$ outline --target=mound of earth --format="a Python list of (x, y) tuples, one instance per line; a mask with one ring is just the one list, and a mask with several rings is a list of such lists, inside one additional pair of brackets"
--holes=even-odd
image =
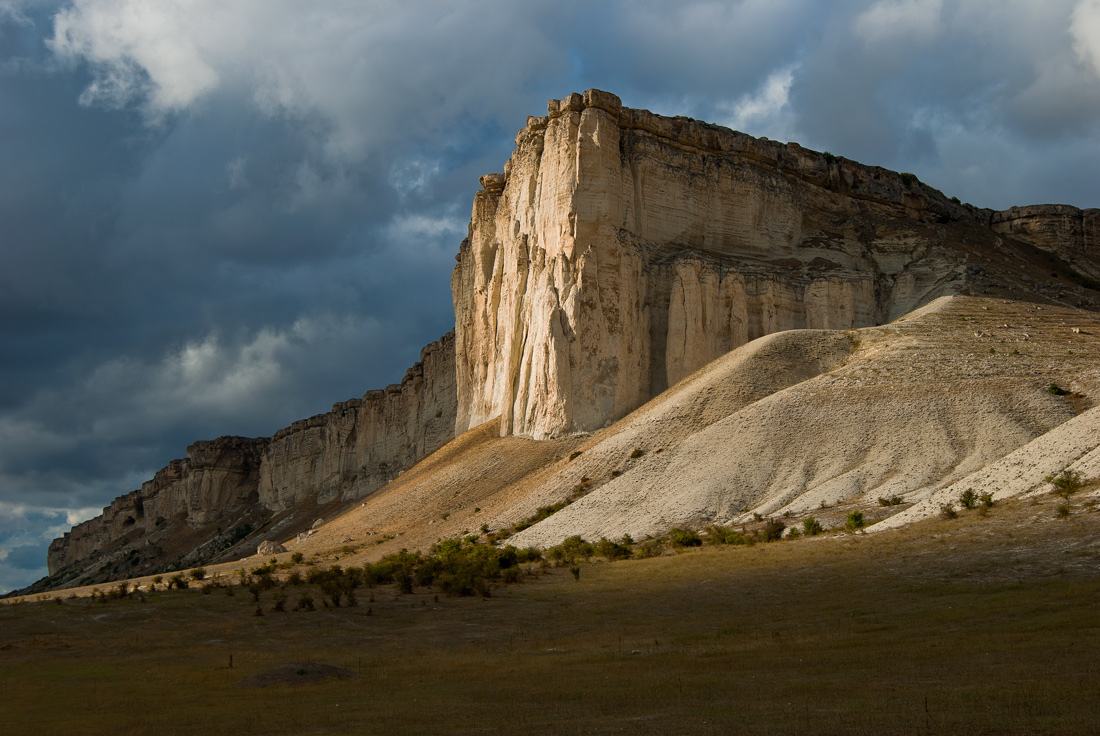
[(359, 678), (359, 674), (343, 668), (323, 664), (308, 662), (296, 662), (283, 664), (233, 684), (237, 687), (267, 687), (281, 685), (294, 685), (311, 684), (334, 678), (340, 679)]

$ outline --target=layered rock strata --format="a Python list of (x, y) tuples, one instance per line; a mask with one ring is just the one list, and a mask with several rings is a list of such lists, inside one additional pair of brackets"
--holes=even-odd
[(1100, 277), (1100, 208), (1082, 210), (1068, 205), (1033, 205), (1022, 207), (1015, 207), (992, 214), (990, 224), (995, 232), (1012, 236), (1028, 241), (1068, 262), (1089, 276)]
[[(225, 437), (188, 446), (186, 458), (172, 461), (138, 490), (115, 499), (99, 516), (82, 523), (51, 544), (47, 557), (50, 575), (81, 564), (110, 549), (116, 558), (129, 548), (172, 546), (165, 537), (188, 535), (196, 547), (209, 545), (214, 539), (252, 513), (264, 518), (307, 502), (322, 504), (361, 497), (381, 486), (453, 437), (456, 415), (454, 340), (450, 334), (422, 349), (421, 360), (407, 371), (402, 382), (334, 406), (332, 411), (293, 423), (270, 438)], [(154, 570), (176, 558), (152, 553), (143, 566)]]
[[(295, 423), (266, 440), (229, 438), (193, 445), (187, 456), (50, 546), (50, 571), (87, 566), (109, 545), (117, 549), (173, 534), (194, 550), (221, 544), (214, 531), (248, 515), (291, 514), (303, 507), (363, 497), (468, 428), (499, 418), (500, 434), (542, 439), (596, 429), (615, 421), (709, 362), (763, 335), (796, 328), (843, 329), (883, 324), (940, 295), (962, 293), (1021, 296), (1091, 307), (1100, 272), (1100, 211), (1048, 204), (995, 212), (952, 201), (914, 177), (681, 117), (671, 118), (623, 106), (613, 94), (591, 90), (549, 102), (547, 116), (529, 118), (502, 173), (484, 175), (451, 280), (456, 332), (428, 346), (401, 383), (334, 406), (332, 411)], [(182, 525), (161, 527), (157, 519), (180, 519)], [(166, 561), (151, 552), (149, 566)]]
[(402, 383), (367, 393), (364, 397), (335, 405), (331, 412), (300, 421), (276, 433), (268, 443), (260, 468), (258, 490), (260, 503), (270, 510), (285, 510), (310, 499), (322, 504), (337, 498), (356, 499), (378, 488), (453, 437), (457, 409), (454, 340), (451, 334), (422, 349), (421, 360), (407, 371)]
[(987, 241), (998, 238), (988, 227), (992, 213), (954, 202), (909, 176), (683, 118), (669, 118), (622, 106), (614, 95), (594, 90), (549, 102), (547, 117), (529, 118), (503, 173), (484, 176), (452, 279), (457, 341), (458, 433), (500, 415), (502, 433), (543, 438), (605, 426), (716, 357), (763, 334), (794, 328), (849, 328), (881, 324), (938, 295), (957, 290), (965, 276), (966, 258), (951, 243), (976, 226)]
[(196, 442), (187, 448), (187, 458), (172, 461), (137, 490), (115, 499), (99, 516), (79, 524), (49, 545), (47, 562), (50, 574), (91, 557), (121, 540), (136, 541), (151, 533), (171, 519), (182, 517), (190, 527), (206, 526), (254, 506), (258, 500), (257, 487), (261, 459), (267, 440), (236, 437), (224, 437), (211, 441)]

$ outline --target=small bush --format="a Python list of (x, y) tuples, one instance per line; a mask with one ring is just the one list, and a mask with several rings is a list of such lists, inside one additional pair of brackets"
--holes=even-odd
[(952, 503), (946, 503), (941, 505), (941, 517), (947, 520), (956, 519), (958, 516), (958, 512)]
[(604, 537), (599, 540), (595, 546), (596, 554), (610, 560), (617, 560), (626, 559), (632, 556), (631, 550), (628, 546), (615, 542)]
[(1066, 396), (1069, 392), (1061, 388), (1057, 384), (1051, 383), (1047, 389), (1048, 393), (1057, 396)]
[(904, 498), (896, 494), (889, 497), (879, 497), (878, 502), (880, 506), (887, 507), (905, 504)]
[(670, 530), (669, 535), (669, 540), (673, 547), (679, 549), (690, 547), (702, 546), (702, 540), (696, 532), (677, 527)]
[(1065, 469), (1057, 476), (1049, 476), (1044, 479), (1053, 485), (1055, 494), (1067, 499), (1082, 488), (1084, 484), (1078, 472)]
[(850, 531), (857, 531), (864, 528), (865, 524), (863, 513), (855, 510), (847, 515), (845, 526)]
[(186, 589), (189, 587), (186, 579), (182, 573), (178, 573), (170, 578), (168, 588)]
[(978, 505), (979, 499), (978, 494), (971, 489), (967, 489), (959, 496), (959, 504), (965, 509), (969, 510), (973, 509)]
[(312, 596), (307, 593), (302, 593), (296, 605), (295, 610), (315, 611), (315, 604)]
[(824, 532), (824, 529), (820, 523), (814, 518), (811, 517), (803, 520), (803, 534), (807, 536), (815, 536)]
[(711, 525), (706, 528), (706, 537), (705, 541), (710, 544), (741, 545), (747, 544), (746, 535), (729, 527), (718, 525)]
[(595, 548), (577, 534), (566, 539), (561, 543), (547, 550), (547, 557), (556, 564), (560, 566), (568, 564), (572, 566), (578, 559), (589, 560), (595, 553)]
[(636, 459), (641, 457), (646, 453), (642, 448), (637, 448), (632, 451), (631, 456), (630, 454), (631, 459)]
[(190, 575), (193, 580), (198, 581), (203, 580), (206, 576), (206, 571), (204, 567), (198, 567), (191, 570)]
[(983, 509), (988, 509), (992, 508), (995, 504), (994, 498), (992, 493), (988, 492), (983, 492), (979, 497), (979, 501)]
[(760, 531), (762, 539), (766, 542), (777, 541), (781, 539), (786, 528), (784, 524), (777, 519), (769, 519)]
[(294, 552), (291, 556), (291, 562), (295, 564), (301, 564), (304, 559), (304, 554), (301, 552)]
[(1057, 510), (1057, 514), (1058, 518), (1065, 518), (1071, 515), (1071, 510), (1068, 504), (1064, 503), (1060, 504)]
[(635, 552), (635, 557), (639, 559), (645, 559), (660, 556), (664, 550), (664, 545), (661, 539), (651, 539), (642, 543)]

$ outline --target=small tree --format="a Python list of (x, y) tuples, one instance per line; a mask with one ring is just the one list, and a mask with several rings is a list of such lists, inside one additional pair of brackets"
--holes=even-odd
[(1053, 485), (1055, 494), (1068, 500), (1070, 496), (1080, 490), (1084, 484), (1079, 473), (1067, 469), (1062, 471), (1058, 476), (1048, 476), (1045, 480)]
[(776, 519), (768, 519), (761, 530), (762, 539), (766, 542), (776, 541), (782, 538), (785, 527), (784, 523)]
[(979, 499), (978, 494), (971, 489), (967, 489), (959, 496), (959, 504), (965, 509), (973, 509), (977, 506)]
[(803, 533), (807, 536), (815, 536), (825, 531), (821, 525), (815, 518), (811, 517), (803, 520)]

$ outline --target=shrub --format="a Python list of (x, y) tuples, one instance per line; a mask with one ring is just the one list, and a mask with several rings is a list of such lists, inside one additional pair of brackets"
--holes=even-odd
[(636, 459), (642, 457), (645, 453), (644, 449), (639, 448), (635, 448), (630, 455), (631, 459)]
[(878, 500), (879, 505), (885, 507), (900, 505), (905, 503), (904, 499), (896, 494), (889, 497), (879, 497)]
[(200, 581), (204, 579), (206, 575), (206, 570), (202, 567), (198, 567), (191, 570), (190, 575), (193, 580)]
[(186, 579), (182, 573), (178, 573), (170, 578), (168, 586), (169, 588), (186, 589), (189, 587)]
[(702, 540), (696, 532), (677, 527), (670, 530), (669, 535), (669, 540), (673, 547), (679, 549), (698, 546), (702, 546)]
[(959, 514), (952, 503), (946, 503), (941, 505), (941, 517), (948, 520), (957, 518)]
[(291, 562), (295, 564), (301, 564), (304, 559), (304, 553), (300, 552), (294, 552), (291, 556)]
[(962, 507), (967, 510), (974, 509), (978, 504), (978, 494), (971, 489), (967, 489), (959, 496), (959, 502)]
[(822, 525), (821, 525), (815, 518), (811, 517), (803, 520), (803, 533), (807, 536), (815, 536), (824, 532)]
[(1062, 471), (1058, 476), (1049, 476), (1044, 479), (1055, 487), (1053, 492), (1057, 495), (1067, 499), (1082, 488), (1084, 484), (1079, 473), (1067, 469)]
[(1060, 504), (1057, 510), (1057, 516), (1060, 518), (1064, 518), (1069, 516), (1071, 512), (1070, 507), (1065, 503)]
[(579, 559), (588, 560), (595, 552), (594, 546), (585, 541), (577, 534), (564, 540), (559, 544), (547, 550), (547, 557), (556, 564), (560, 566), (568, 564), (572, 565)]
[(635, 557), (642, 559), (659, 556), (663, 553), (664, 547), (663, 542), (659, 539), (652, 539), (642, 543), (635, 552)]
[(626, 559), (632, 556), (631, 550), (628, 546), (615, 542), (604, 537), (599, 540), (595, 546), (596, 554), (610, 560), (615, 560)]
[(706, 542), (710, 544), (744, 545), (748, 542), (745, 535), (729, 527), (721, 525), (711, 525), (706, 528)]
[(566, 507), (569, 502), (563, 501), (552, 505), (539, 507), (533, 515), (522, 521), (516, 524), (512, 528), (515, 534), (549, 517), (558, 511)]
[(798, 527), (791, 527), (787, 535), (788, 539), (795, 539), (801, 536), (801, 532)]
[(983, 492), (979, 497), (979, 501), (983, 509), (989, 509), (993, 507), (995, 503), (992, 493), (988, 492)]
[(850, 531), (857, 531), (864, 528), (865, 524), (863, 513), (855, 510), (847, 515), (845, 526)]
[(762, 537), (765, 542), (777, 541), (782, 538), (786, 526), (782, 522), (777, 519), (768, 519), (760, 531)]
[(312, 596), (307, 593), (302, 593), (296, 605), (295, 610), (300, 610), (315, 611), (315, 605)]

